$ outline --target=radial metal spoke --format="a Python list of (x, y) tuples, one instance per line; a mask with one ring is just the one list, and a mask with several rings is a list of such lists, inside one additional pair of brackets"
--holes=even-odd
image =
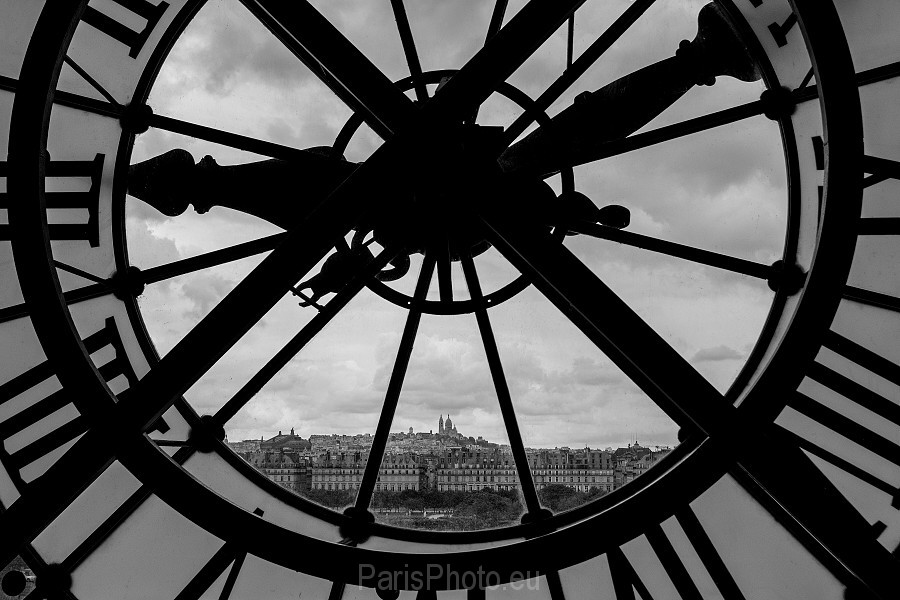
[[(654, 331), (604, 285), (570, 252), (552, 240), (538, 227), (506, 223), (495, 217), (485, 216), (490, 239), (506, 258), (530, 277), (537, 288), (546, 296), (649, 396), (679, 424), (705, 433), (713, 443), (737, 450), (737, 465), (732, 473), (783, 524), (820, 558), (827, 557), (830, 564), (842, 565), (878, 590), (890, 590), (891, 554), (871, 536), (864, 520), (801, 451), (777, 436), (775, 428), (755, 421), (749, 411), (741, 411), (723, 400), (721, 395)], [(779, 467), (786, 460), (794, 466), (789, 472)]]
[(725, 410), (728, 404), (719, 392), (655, 331), (565, 247), (551, 239), (545, 230), (538, 226), (506, 222), (499, 217), (484, 216), (489, 241), (516, 267), (614, 363), (674, 421), (689, 431), (698, 430), (710, 435), (727, 427)]
[(287, 2), (280, 0), (240, 0), (244, 5), (290, 50), (343, 101), (353, 110), (362, 114), (367, 124), (384, 139), (388, 139), (409, 121), (412, 114), (412, 102), (339, 31), (306, 0)]
[[(135, 386), (130, 388), (99, 425), (89, 430), (42, 476), (29, 484), (28, 488), (0, 519), (0, 528), (14, 540), (31, 540), (75, 497), (112, 463), (119, 448), (112, 440), (125, 440), (129, 434), (146, 430), (198, 379), (283, 296), (288, 285), (310, 269), (346, 229), (331, 203), (332, 210), (321, 209), (302, 227), (296, 231), (233, 290), (193, 329)], [(0, 543), (0, 559), (13, 550)]]
[(380, 254), (361, 269), (347, 283), (322, 309), (237, 392), (214, 414), (214, 422), (223, 426), (283, 368), (358, 294), (367, 283), (397, 255), (396, 251), (383, 250)]
[(291, 147), (198, 124), (162, 115), (152, 114), (149, 123), (151, 127), (195, 138), (268, 157), (289, 161), (309, 159), (311, 154), (314, 158), (321, 160), (322, 156), (305, 150)]
[(505, 132), (505, 141), (508, 146), (532, 124), (539, 114), (545, 111), (607, 51), (657, 0), (636, 0), (597, 39), (573, 62), (571, 66), (538, 97), (531, 108), (516, 119)]
[(426, 107), (430, 114), (451, 120), (464, 118), (469, 115), (494, 92), (497, 86), (509, 77), (552, 35), (585, 0), (531, 0), (502, 28), (486, 44), (462, 69), (447, 82)]
[[(120, 397), (97, 424), (87, 432), (41, 477), (33, 482), (0, 520), (0, 529), (11, 532), (13, 539), (31, 540), (76, 496), (110, 464), (123, 444), (137, 434), (149, 430), (164, 412), (262, 318), (285, 294), (290, 286), (313, 267), (349, 229), (355, 216), (360, 213), (364, 195), (359, 188), (369, 191), (381, 181), (373, 176), (353, 177), (286, 236), (285, 240), (245, 278), (144, 377)], [(0, 555), (7, 549), (0, 545)]]
[[(731, 475), (783, 526), (822, 563), (846, 585), (855, 587), (861, 585), (875, 593), (873, 597), (887, 599), (896, 597), (896, 571), (897, 561), (872, 533), (870, 524), (801, 449), (792, 443), (789, 436), (779, 432), (778, 426), (769, 426), (765, 436), (756, 435), (753, 447), (731, 471)], [(790, 470), (781, 469), (782, 464), (791, 464)]]
[(424, 102), (429, 98), (423, 75), (422, 69), (417, 52), (411, 28), (403, 0), (391, 0), (391, 2), (403, 48), (409, 68), (410, 74), (414, 83), (416, 97), (419, 102)]
[(489, 25), (486, 33), (485, 42), (490, 41), (502, 27), (508, 5), (508, 0), (496, 0)]
[[(508, 5), (508, 0), (496, 0), (485, 38), (485, 43), (489, 42), (497, 33), (502, 27)], [(472, 124), (476, 123), (478, 115), (479, 108), (477, 105), (466, 119), (467, 123)]]
[(895, 78), (900, 76), (900, 61), (891, 63), (856, 73), (856, 82), (858, 86), (864, 86)]
[(175, 399), (181, 396), (269, 311), (287, 293), (289, 288), (314, 266), (349, 228), (350, 215), (338, 206), (346, 207), (352, 214), (351, 203), (328, 202), (312, 213), (304, 223), (294, 230), (203, 319), (173, 348), (160, 361), (131, 391), (134, 398), (125, 422), (144, 431), (156, 421)]
[[(148, 485), (143, 485), (133, 493), (108, 517), (61, 562), (63, 570), (68, 573), (72, 573), (104, 543), (117, 529), (132, 514), (149, 498), (153, 495), (153, 490)], [(183, 464), (195, 453), (195, 448), (189, 446), (178, 449), (172, 456), (172, 460), (179, 465)]]
[(422, 314), (422, 304), (426, 296), (435, 268), (435, 258), (426, 254), (419, 274), (412, 302), (400, 342), (397, 356), (395, 360), (379, 420), (355, 503), (356, 509), (367, 510), (373, 494), (380, 469), (386, 450), (390, 430), (409, 363)]
[(273, 250), (286, 239), (287, 233), (279, 233), (213, 251), (149, 268), (140, 272), (140, 281), (145, 284), (155, 283), (196, 271), (213, 267), (256, 255)]
[(475, 304), (475, 316), (484, 347), (488, 363), (508, 437), (527, 510), (530, 514), (538, 514), (541, 508), (531, 473), (523, 440), (520, 432), (507, 381), (503, 369), (496, 341), (487, 312), (483, 294), (473, 259), (469, 256), (464, 256), (462, 260), (463, 271), (471, 297)]
[(57, 260), (53, 260), (53, 264), (58, 269), (99, 284), (107, 284), (107, 281), (100, 277), (68, 264)]
[[(592, 151), (576, 156), (555, 156), (553, 168), (541, 168), (530, 174), (545, 177), (555, 174), (564, 167), (573, 167), (637, 150), (753, 117), (763, 114), (764, 104), (758, 100), (747, 103), (645, 132), (631, 135), (627, 137), (599, 144)], [(520, 170), (518, 165), (501, 155), (500, 163), (507, 172)]]
[[(40, 477), (29, 483), (24, 493), (0, 515), (0, 530), (3, 534), (0, 538), (0, 564), (6, 564), (19, 552), (19, 546), (32, 540), (59, 514), (69, 505), (70, 500), (83, 491), (112, 464), (115, 457), (108, 441), (104, 444), (101, 438), (89, 431), (78, 439), (62, 458)], [(60, 494), (60, 486), (66, 491)], [(78, 460), (72, 460), (77, 454)]]
[[(900, 61), (887, 64), (858, 72), (855, 78), (855, 82), (858, 87), (866, 86), (892, 79), (900, 76)], [(795, 90), (795, 102), (800, 102), (812, 100), (818, 98), (819, 90), (817, 85), (806, 87), (801, 87), (802, 89)]]
[[(66, 304), (73, 304), (104, 296), (113, 293), (114, 289), (108, 282), (102, 283), (95, 283), (64, 292), (63, 296)], [(29, 307), (27, 303), (22, 303), (15, 305), (0, 309), (0, 323), (4, 323), (9, 321), (28, 316), (29, 312)]]
[(547, 582), (550, 594), (550, 600), (565, 600), (565, 596), (559, 573), (558, 571), (550, 571), (545, 574), (545, 578)]
[(451, 260), (448, 247), (446, 251), (441, 253), (437, 258), (437, 270), (439, 289), (439, 297), (442, 302), (453, 302), (452, 275)]
[(109, 102), (114, 105), (121, 106), (111, 94), (85, 70), (66, 54), (63, 60), (67, 64), (91, 86)]
[(771, 266), (698, 248), (601, 225), (579, 223), (565, 226), (571, 231), (601, 239), (604, 239), (687, 260), (693, 262), (761, 279), (767, 279), (775, 273)]
[[(60, 90), (57, 90), (54, 95), (54, 103), (59, 105), (77, 109), (107, 117), (118, 118), (121, 116), (123, 109), (122, 105), (115, 104), (89, 97)], [(9, 91), (15, 93), (18, 91), (19, 83), (16, 79), (0, 75), (0, 90)]]
[(853, 286), (845, 286), (843, 294), (845, 299), (882, 308), (896, 312), (900, 312), (900, 298), (881, 293), (868, 290)]
[[(280, 233), (266, 237), (150, 268), (137, 272), (135, 284), (151, 284), (203, 269), (209, 268), (272, 250), (284, 239), (287, 233)], [(64, 299), (68, 305), (100, 297), (115, 292), (117, 281), (113, 278), (97, 281), (96, 277), (54, 260), (58, 268), (92, 280), (96, 283), (64, 292)], [(28, 306), (23, 303), (0, 309), (0, 323), (28, 316)]]

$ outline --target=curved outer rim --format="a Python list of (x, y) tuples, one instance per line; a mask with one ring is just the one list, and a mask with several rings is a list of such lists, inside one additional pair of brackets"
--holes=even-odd
[[(360, 564), (377, 564), (380, 569), (405, 570), (437, 565), (456, 572), (476, 570), (486, 564), (505, 580), (526, 569), (535, 574), (586, 560), (641, 533), (642, 526), (651, 516), (656, 523), (672, 513), (681, 502), (659, 507), (656, 493), (680, 500), (693, 499), (725, 471), (731, 459), (704, 442), (685, 459), (623, 502), (574, 526), (505, 547), (446, 554), (416, 554), (370, 551), (304, 537), (266, 522), (216, 495), (175, 464), (143, 435), (124, 440), (119, 456), (125, 466), (143, 477), (166, 502), (221, 539), (238, 542), (258, 557), (289, 568), (346, 581), (358, 580), (361, 573), (347, 573)], [(796, 385), (804, 374), (796, 365), (806, 364), (817, 346), (810, 343), (810, 335), (819, 335), (830, 322), (840, 298), (837, 290), (849, 271), (855, 235), (842, 225), (858, 216), (861, 199), (861, 177), (843, 177), (854, 172), (862, 153), (861, 115), (855, 86), (846, 84), (853, 65), (834, 8), (822, 9), (809, 0), (791, 0), (808, 46), (830, 46), (828, 63), (814, 63), (825, 124), (826, 154), (825, 196), (838, 198), (840, 202), (826, 203), (813, 264), (823, 263), (828, 269), (812, 270), (790, 328), (751, 396), (760, 400), (742, 404), (741, 412), (769, 422), (783, 407), (787, 399), (778, 395), (787, 383)], [(36, 330), (49, 359), (53, 361), (63, 386), (83, 389), (90, 397), (109, 395), (108, 388), (102, 382), (76, 334), (51, 263), (43, 190), (43, 154), (46, 146), (47, 124), (62, 56), (54, 56), (42, 40), (59, 38), (64, 46), (69, 42), (84, 1), (55, 2), (53, 14), (42, 13), (33, 40), (23, 66), (22, 87), (15, 100), (10, 137), (10, 168), (9, 193), (38, 201), (14, 203), (9, 209), (10, 221), (23, 224), (13, 230), (13, 251), (20, 264), (36, 260), (43, 269), (19, 269), (23, 293), (31, 308)], [(601, 543), (589, 549), (582, 543), (585, 535), (598, 534)], [(840, 121), (828, 121), (828, 114), (838, 115)], [(841, 43), (835, 45), (835, 31)]]
[[(799, 172), (799, 160), (796, 139), (791, 117), (778, 119), (785, 158), (788, 197), (786, 227), (782, 259), (786, 265), (796, 262), (800, 224), (801, 202), (801, 190)], [(777, 291), (762, 328), (751, 352), (726, 393), (726, 397), (733, 403), (739, 399), (759, 367), (784, 315), (784, 311), (789, 295), (782, 291)], [(753, 33), (740, 12), (735, 6), (733, 0), (716, 0), (729, 13), (750, 46), (750, 52), (758, 61), (762, 68), (762, 78), (767, 89), (777, 88), (782, 85), (773, 66), (760, 43)]]
[[(579, 507), (555, 514), (548, 521), (472, 531), (435, 531), (410, 529), (377, 522), (372, 525), (371, 536), (401, 541), (444, 544), (479, 544), (530, 537), (538, 532), (563, 527), (605, 510), (638, 490), (633, 486), (626, 491), (618, 490)], [(350, 521), (344, 514), (310, 501), (278, 485), (239, 458), (222, 441), (214, 449), (226, 462), (275, 498), (300, 511), (339, 527)], [(155, 49), (135, 89), (133, 102), (145, 104), (159, 70), (178, 37), (207, 0), (193, 0), (184, 6)], [(124, 228), (124, 201), (127, 173), (134, 136), (125, 132), (120, 139), (113, 195), (114, 250), (118, 271), (128, 268), (127, 245)], [(779, 293), (775, 298), (754, 350), (732, 387), (742, 389), (741, 376), (748, 378), (761, 356), (754, 361), (754, 354), (762, 354), (777, 325), (787, 296)], [(140, 345), (150, 364), (156, 364), (159, 359), (135, 298), (127, 298), (124, 302)], [(483, 298), (486, 308), (491, 308), (513, 297), (530, 285), (522, 275)], [(425, 301), (424, 312), (437, 315), (463, 314), (475, 310), (474, 301), (466, 300), (448, 304), (438, 301)], [(779, 122), (785, 154), (788, 179), (797, 161), (792, 124), (788, 118)], [(411, 298), (384, 284), (377, 282), (367, 287), (382, 298), (406, 309)], [(758, 43), (751, 50), (762, 66), (767, 87), (779, 86), (777, 75)], [(496, 92), (525, 108), (534, 101), (522, 91), (505, 81)], [(200, 425), (199, 416), (188, 401), (182, 398), (174, 405), (192, 428)], [(341, 153), (361, 121), (351, 116), (337, 137)], [(693, 443), (682, 442), (673, 456), (665, 458), (657, 468), (657, 475), (679, 460), (681, 455), (694, 447)], [(784, 258), (792, 257), (796, 247), (796, 229), (789, 220), (786, 234)], [(789, 186), (788, 213), (798, 219), (799, 185)], [(456, 73), (455, 68), (424, 72), (427, 83), (435, 83)], [(743, 17), (729, 0), (718, 0), (739, 22)], [(571, 170), (563, 173), (563, 186), (574, 187), (574, 175)], [(395, 82), (402, 89), (411, 89), (414, 79), (410, 76)], [(549, 116), (542, 112), (537, 119), (538, 125), (549, 120)], [(752, 42), (757, 41), (749, 34), (745, 37)]]
[[(496, 542), (530, 536), (536, 532), (565, 526), (605, 510), (637, 490), (619, 490), (576, 508), (556, 514), (545, 522), (508, 526), (503, 528), (456, 532), (408, 529), (376, 522), (371, 529), (371, 535), (388, 539), (421, 543), (472, 544)], [(310, 501), (278, 485), (240, 459), (223, 443), (217, 443), (215, 450), (230, 465), (278, 500), (321, 520), (340, 527), (348, 522), (348, 516)], [(783, 254), (784, 261), (794, 261), (797, 245), (797, 224), (799, 220), (799, 178), (791, 175), (797, 168), (797, 149), (790, 117), (779, 120), (788, 180), (788, 215)], [(184, 6), (155, 49), (135, 89), (134, 102), (145, 103), (157, 74), (177, 38), (207, 0), (193, 0)], [(116, 202), (117, 197), (124, 199), (127, 173), (134, 136), (124, 133), (120, 141), (113, 196), (114, 250), (118, 270), (128, 268), (124, 221), (124, 201)], [(776, 293), (765, 322), (752, 352), (727, 393), (732, 400), (743, 391), (745, 385), (757, 368), (778, 325), (787, 297), (784, 293)], [(764, 82), (768, 88), (780, 86), (777, 75), (761, 46), (752, 34), (732, 0), (716, 0), (736, 19), (751, 46), (751, 51), (762, 68)], [(128, 298), (124, 302), (140, 345), (151, 366), (159, 359), (135, 298)], [(515, 280), (484, 297), (485, 307), (491, 308), (511, 298), (529, 285), (522, 275)], [(447, 303), (426, 300), (423, 312), (438, 315), (462, 314), (476, 309), (472, 300)], [(411, 298), (384, 284), (378, 282), (367, 287), (382, 298), (406, 309)], [(534, 100), (518, 89), (505, 82), (496, 91), (525, 108)], [(199, 415), (183, 397), (174, 405), (191, 427), (199, 426)], [(361, 121), (351, 117), (337, 137), (343, 149)], [(423, 73), (429, 83), (438, 83), (441, 77), (453, 75), (458, 70), (444, 69)], [(659, 473), (678, 460), (674, 455), (665, 459), (657, 468)], [(410, 76), (395, 82), (402, 89), (411, 88), (414, 79)], [(572, 172), (564, 173), (564, 185), (574, 186)], [(694, 445), (683, 442), (678, 446), (686, 451)], [(545, 112), (538, 117), (539, 124), (549, 119)]]

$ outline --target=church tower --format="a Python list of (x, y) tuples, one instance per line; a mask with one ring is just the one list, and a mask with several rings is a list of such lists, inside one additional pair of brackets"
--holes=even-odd
[(438, 434), (441, 435), (444, 433), (444, 423), (442, 415), (439, 418), (438, 430)]

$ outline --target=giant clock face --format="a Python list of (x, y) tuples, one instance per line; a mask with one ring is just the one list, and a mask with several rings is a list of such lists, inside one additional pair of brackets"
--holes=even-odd
[[(608, 27), (588, 28), (588, 45), (578, 54), (562, 45), (564, 69), (532, 97), (509, 79), (551, 37), (588, 18), (593, 1), (534, 0), (515, 7), (501, 0), (484, 10), (487, 43), (468, 60), (423, 73), (416, 54), (416, 21), (408, 19), (401, 0), (391, 1), (411, 76), (394, 84), (308, 1), (242, 0), (242, 4), (348, 108), (349, 121), (327, 148), (300, 149), (174, 118), (146, 104), (155, 79), (171, 48), (205, 2), (198, 0), (60, 0), (44, 4), (16, 0), (0, 8), (0, 129), (7, 144), (0, 230), (0, 564), (6, 565), (2, 592), (11, 597), (82, 598), (394, 597), (401, 594), (583, 598), (785, 598), (896, 597), (900, 535), (900, 360), (897, 286), (898, 96), (900, 7), (889, 1), (723, 0), (700, 10), (697, 37), (612, 82), (582, 79), (615, 41), (667, 0), (623, 2)], [(422, 315), (470, 315), (477, 324), (522, 488), (525, 512), (521, 525), (477, 532), (423, 532), (375, 524), (368, 508)], [(490, 317), (527, 290), (542, 296), (676, 425), (681, 443), (662, 463), (637, 481), (585, 506), (555, 515), (540, 505)], [(300, 498), (269, 482), (223, 445), (224, 426), (255, 393), (364, 289), (404, 311), (405, 318), (369, 461), (354, 505), (341, 514)], [(785, 168), (783, 252), (775, 261), (761, 262), (628, 231), (624, 207), (597, 208), (582, 192), (575, 170), (764, 115), (759, 125), (780, 136)], [(726, 391), (717, 388), (578, 257), (585, 239), (621, 243), (765, 281), (774, 293), (753, 349)], [(126, 192), (169, 215), (220, 204), (269, 220), (285, 233), (145, 270), (129, 264), (124, 224)], [(160, 359), (136, 301), (147, 284), (271, 251), (227, 296)], [(281, 299), (298, 293), (316, 316), (215, 414), (200, 416), (182, 396)], [(134, 139), (153, 127), (270, 158), (229, 169), (175, 151), (132, 166)], [(679, 102), (698, 102), (716, 80), (743, 81), (760, 94), (748, 102), (654, 127), (652, 120)], [(475, 116), (491, 96), (514, 104), (510, 121), (493, 128)], [(479, 277), (478, 261), (489, 252), (516, 270), (499, 284)], [(363, 125), (379, 142), (363, 161), (346, 160), (345, 150)], [(450, 271), (460, 273), (468, 294), (455, 297)], [(578, 85), (592, 93), (565, 96)]]

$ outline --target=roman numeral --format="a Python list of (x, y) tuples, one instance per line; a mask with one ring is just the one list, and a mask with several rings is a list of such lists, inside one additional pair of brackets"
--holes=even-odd
[(844, 298), (852, 301), (889, 310), (896, 312), (900, 312), (900, 298), (848, 285), (846, 285), (843, 294)]
[[(900, 180), (900, 162), (892, 160), (866, 155), (863, 157), (863, 171), (867, 175), (864, 179), (864, 187), (868, 187), (884, 181), (888, 179), (896, 179)], [(816, 168), (818, 170), (824, 170), (824, 145), (821, 136), (815, 136), (811, 138), (814, 152)], [(822, 188), (820, 185), (820, 202), (821, 200)]]
[(900, 235), (900, 218), (884, 217), (874, 217), (870, 218), (860, 218), (859, 221), (857, 231), (860, 235)]
[(694, 513), (689, 506), (675, 515), (677, 520), (713, 581), (721, 593), (724, 600), (746, 600), (727, 567), (717, 551), (711, 540)]
[[(114, 288), (104, 285), (95, 283), (68, 291), (63, 294), (64, 299), (67, 304), (73, 304), (89, 300), (109, 294), (114, 293)], [(28, 303), (23, 303), (18, 304), (0, 309), (0, 324), (14, 320), (27, 317), (29, 313)]]
[[(900, 426), (900, 406), (847, 377), (815, 361), (808, 372), (807, 376), (834, 391), (899, 426)], [(896, 385), (900, 386), (900, 367), (858, 344), (830, 330), (822, 343), (825, 347), (866, 369), (881, 376)]]
[(866, 155), (863, 160), (863, 164), (864, 172), (868, 175), (864, 180), (864, 187), (868, 187), (889, 179), (896, 179), (900, 180), (900, 162)]
[[(889, 179), (900, 179), (900, 162), (866, 155), (863, 160), (863, 169), (866, 175), (863, 181), (864, 187), (869, 187)], [(881, 218), (861, 218), (859, 222), (858, 233), (862, 235), (900, 235), (900, 218), (883, 217)]]
[[(246, 552), (227, 542), (201, 569), (175, 598), (175, 600), (198, 600), (230, 565), (231, 569), (218, 600), (228, 600), (230, 596), (245, 559)], [(258, 508), (253, 511), (256, 515), (262, 516), (264, 512)]]
[(111, 0), (139, 17), (143, 18), (146, 22), (142, 30), (136, 31), (90, 6), (86, 8), (81, 20), (130, 48), (128, 55), (132, 58), (136, 58), (161, 17), (169, 6), (167, 2), (160, 2), (157, 6), (146, 0)]
[[(104, 160), (104, 154), (97, 154), (93, 160), (79, 161), (49, 161), (46, 171), (47, 178), (84, 178), (89, 180), (90, 184), (88, 191), (47, 191), (45, 195), (48, 212), (48, 221), (52, 221), (51, 216), (63, 216), (58, 211), (82, 210), (88, 212), (87, 222), (82, 224), (58, 223), (49, 223), (49, 232), (51, 240), (85, 240), (93, 247), (99, 246), (99, 231), (98, 218), (99, 196)], [(9, 240), (11, 236), (10, 225), (0, 225), (0, 240)], [(8, 209), (10, 201), (8, 193), (0, 193), (0, 209)], [(7, 177), (8, 167), (6, 162), (0, 162), (0, 176)]]
[(654, 525), (644, 533), (676, 588), (682, 600), (702, 600), (699, 590), (691, 578), (687, 570), (660, 525)]
[[(720, 596), (724, 600), (747, 600), (742, 592), (692, 509), (688, 506), (676, 513), (675, 517), (691, 546), (701, 560), (704, 569), (718, 589)], [(682, 600), (702, 600), (703, 596), (698, 583), (701, 573), (692, 573), (674, 546), (661, 525), (657, 524), (647, 528), (644, 535)], [(651, 598), (648, 590), (621, 549), (609, 552), (607, 556), (617, 600), (634, 600), (637, 594), (643, 600)], [(688, 562), (695, 571), (699, 569)]]
[(774, 23), (770, 24), (768, 28), (779, 48), (789, 44), (786, 37), (788, 33), (797, 23), (797, 17), (793, 12), (782, 24)]
[[(863, 160), (863, 170), (866, 175), (863, 181), (864, 187), (869, 187), (889, 179), (900, 179), (900, 162), (866, 155)], [(887, 217), (888, 218), (860, 218), (857, 232), (862, 235), (895, 235), (900, 234), (900, 219)], [(819, 136), (813, 136), (811, 140), (813, 148), (816, 170), (823, 171), (825, 167), (824, 160), (824, 146), (823, 139)], [(823, 193), (823, 185), (818, 185), (819, 211), (821, 213)]]
[[(74, 398), (68, 390), (61, 389), (45, 395), (35, 402), (0, 422), (0, 458), (7, 467), (11, 477), (19, 487), (24, 485), (21, 470), (81, 435), (88, 430), (88, 424), (80, 410), (74, 418), (15, 451), (7, 452), (5, 443), (12, 437), (35, 426), (46, 417), (69, 405), (75, 406), (79, 398)], [(109, 317), (103, 328), (83, 340), (86, 349), (92, 354), (111, 346), (116, 356), (98, 367), (100, 373), (108, 383), (121, 375), (129, 381), (129, 387), (137, 382), (137, 378), (127, 359), (114, 319)], [(54, 377), (55, 373), (50, 361), (45, 361), (0, 385), (0, 406), (19, 396), (32, 390)]]
[[(815, 166), (818, 171), (824, 171), (825, 166), (824, 159), (824, 146), (823, 139), (819, 136), (815, 136), (811, 138), (814, 155)], [(818, 189), (818, 206), (819, 214), (821, 215), (824, 186), (819, 184)]]
[(635, 600), (635, 589), (642, 600), (653, 600), (653, 598), (627, 558), (621, 550), (617, 548), (608, 552), (607, 557), (614, 587), (616, 600)]
[[(689, 506), (676, 517), (701, 560), (725, 600), (746, 600), (709, 538)], [(702, 595), (696, 583), (660, 525), (649, 527), (645, 534), (660, 562), (683, 600), (702, 600)]]
[[(342, 600), (345, 587), (345, 584), (335, 581), (333, 583), (329, 593), (328, 600)], [(471, 592), (470, 591), (468, 597), (467, 595), (468, 600), (473, 600), (471, 596)], [(478, 600), (484, 600), (483, 598)]]
[(820, 403), (797, 391), (789, 404), (794, 409), (844, 437), (889, 461), (900, 466), (900, 445), (882, 436), (859, 424), (840, 413)]
[[(900, 445), (893, 439), (889, 439), (835, 410), (797, 391), (789, 403), (792, 408), (828, 429), (888, 461), (900, 467)], [(815, 361), (807, 374), (809, 378), (839, 395), (896, 425), (900, 426), (900, 406), (850, 378)], [(890, 360), (839, 334), (829, 330), (823, 341), (823, 346), (845, 359), (881, 377), (895, 385), (900, 385), (900, 368)], [(892, 497), (891, 505), (895, 508), (900, 508), (900, 490), (895, 485), (884, 481), (853, 462), (837, 455), (799, 434), (788, 432), (799, 447)]]

